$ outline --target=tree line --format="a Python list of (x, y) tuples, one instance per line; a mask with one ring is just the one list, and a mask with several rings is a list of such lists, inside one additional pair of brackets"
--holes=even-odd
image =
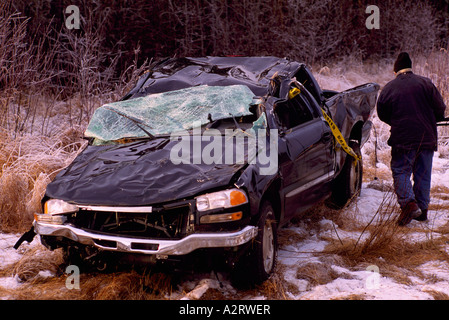
[[(375, 59), (391, 57), (401, 50), (405, 50), (422, 53), (439, 47), (447, 48), (449, 36), (449, 0), (415, 1), (393, 0), (376, 1), (358, 0), (181, 0), (104, 0), (14, 0), (3, 6), (3, 17), (16, 14), (24, 19), (26, 31), (21, 39), (21, 46), (40, 45), (39, 54), (52, 54), (47, 68), (56, 68), (64, 71), (58, 73), (58, 83), (63, 86), (73, 82), (69, 70), (73, 75), (79, 71), (79, 63), (85, 63), (87, 67), (103, 68), (109, 73), (101, 75), (102, 79), (117, 78), (123, 70), (133, 62), (141, 63), (145, 60), (176, 56), (232, 55), (272, 55), (297, 59), (310, 64), (320, 64), (351, 55), (361, 59)], [(80, 29), (68, 29), (65, 24), (68, 15), (65, 10), (70, 4), (79, 7)], [(367, 5), (376, 5), (379, 9), (379, 29), (369, 29), (365, 26), (369, 15), (366, 11)], [(89, 56), (88, 61), (82, 61), (85, 54)], [(12, 20), (9, 27), (18, 22)]]

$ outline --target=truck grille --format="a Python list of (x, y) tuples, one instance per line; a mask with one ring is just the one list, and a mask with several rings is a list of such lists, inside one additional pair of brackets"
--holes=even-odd
[(86, 210), (84, 209), (79, 210), (70, 222), (80, 228), (91, 231), (109, 235), (138, 237), (156, 239), (181, 239), (193, 230), (193, 220), (190, 224), (191, 208), (190, 203), (183, 203), (178, 205), (174, 205), (157, 207), (153, 207), (152, 212), (123, 212)]

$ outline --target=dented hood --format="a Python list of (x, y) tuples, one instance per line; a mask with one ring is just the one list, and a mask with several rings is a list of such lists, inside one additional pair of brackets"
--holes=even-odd
[(177, 141), (172, 141), (168, 138), (160, 138), (153, 140), (137, 141), (132, 143), (117, 145), (95, 146), (89, 146), (47, 186), (46, 197), (60, 199), (80, 204), (93, 205), (136, 206), (167, 202), (194, 196), (215, 188), (225, 187), (229, 185), (233, 177), (245, 164), (182, 164), (174, 164), (170, 159), (170, 150)]

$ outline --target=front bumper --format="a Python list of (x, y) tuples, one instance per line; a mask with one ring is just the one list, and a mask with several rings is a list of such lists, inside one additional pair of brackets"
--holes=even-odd
[(234, 247), (242, 245), (248, 242), (256, 236), (258, 232), (258, 228), (254, 226), (247, 226), (241, 230), (233, 232), (199, 233), (194, 233), (178, 240), (163, 240), (147, 239), (98, 234), (90, 232), (68, 225), (60, 225), (50, 224), (34, 221), (34, 229), (37, 234), (44, 236), (64, 237), (73, 241), (86, 245), (91, 245), (103, 250), (124, 252), (149, 254), (158, 256), (181, 255), (186, 255), (197, 249), (206, 248)]

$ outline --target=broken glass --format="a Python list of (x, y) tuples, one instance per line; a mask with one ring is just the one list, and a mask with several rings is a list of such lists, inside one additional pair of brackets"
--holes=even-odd
[(106, 104), (96, 110), (85, 132), (86, 137), (95, 138), (96, 144), (100, 144), (125, 138), (140, 138), (164, 135), (191, 129), (195, 126), (201, 126), (213, 121), (221, 119), (251, 115), (249, 108), (254, 96), (253, 92), (245, 85), (219, 86), (212, 86), (202, 85), (168, 92), (153, 94), (143, 97)]

